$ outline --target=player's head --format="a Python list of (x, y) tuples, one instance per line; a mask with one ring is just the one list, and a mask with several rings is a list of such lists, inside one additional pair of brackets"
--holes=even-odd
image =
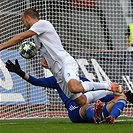
[(39, 20), (39, 14), (36, 10), (32, 8), (29, 8), (25, 10), (22, 15), (22, 19), (24, 26), (25, 27), (27, 28), (25, 29), (29, 29), (33, 23)]

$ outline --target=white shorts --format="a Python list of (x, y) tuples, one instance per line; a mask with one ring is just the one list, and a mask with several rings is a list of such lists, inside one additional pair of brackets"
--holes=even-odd
[(64, 78), (63, 76), (59, 81), (58, 79), (58, 83), (60, 87), (66, 96), (70, 98), (72, 100), (74, 100), (82, 95), (82, 93), (77, 93), (75, 94), (69, 91), (67, 84), (67, 83)]
[(80, 83), (79, 75), (78, 70), (79, 72), (79, 68), (77, 63), (73, 58), (69, 58), (68, 60), (64, 62), (62, 69), (56, 73), (55, 77), (62, 90), (65, 94), (66, 96), (73, 100), (74, 100), (83, 94), (81, 93), (77, 93), (75, 94), (70, 92), (68, 88), (67, 84), (71, 79), (75, 79), (79, 81)]
[(79, 67), (77, 63), (74, 59), (75, 58), (69, 58), (68, 60), (67, 58), (67, 62), (66, 60), (63, 65), (62, 72), (64, 76), (65, 81), (68, 83), (71, 79), (75, 79), (79, 81), (80, 80), (79, 77)]

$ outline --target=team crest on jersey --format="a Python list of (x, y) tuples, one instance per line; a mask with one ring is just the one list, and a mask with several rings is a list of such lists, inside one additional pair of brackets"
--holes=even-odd
[(67, 73), (67, 76), (70, 77), (70, 73)]
[(49, 52), (47, 50), (43, 53), (45, 55)]

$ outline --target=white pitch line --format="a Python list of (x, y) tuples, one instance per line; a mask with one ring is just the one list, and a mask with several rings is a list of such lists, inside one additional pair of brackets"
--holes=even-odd
[(133, 121), (133, 119), (128, 119), (124, 120), (125, 119), (121, 120), (117, 120), (114, 122), (118, 122), (129, 121), (127, 122)]

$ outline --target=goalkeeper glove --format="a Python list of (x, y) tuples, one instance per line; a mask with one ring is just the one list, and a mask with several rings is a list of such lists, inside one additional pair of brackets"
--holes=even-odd
[(17, 59), (16, 58), (15, 63), (14, 65), (9, 59), (6, 63), (6, 67), (8, 70), (8, 71), (16, 73), (18, 75), (23, 78), (25, 77), (25, 72), (21, 70), (20, 66)]

